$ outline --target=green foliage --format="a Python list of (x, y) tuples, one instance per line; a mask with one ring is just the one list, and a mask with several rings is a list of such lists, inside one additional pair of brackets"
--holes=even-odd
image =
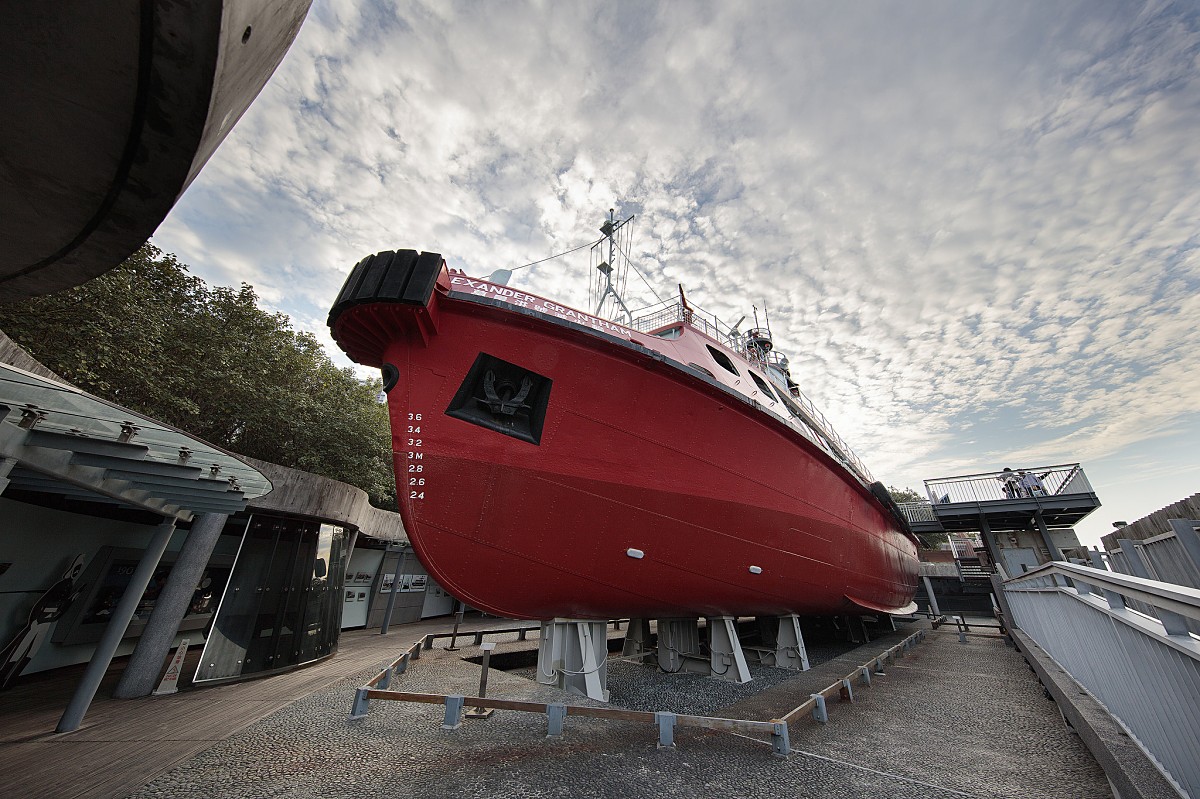
[[(894, 501), (898, 503), (928, 501), (926, 497), (909, 487), (902, 489), (892, 486), (888, 486), (888, 492)], [(942, 543), (948, 541), (948, 536), (944, 533), (922, 533), (917, 536), (924, 548), (931, 549), (935, 548)]]
[(926, 498), (914, 490), (910, 488), (899, 489), (894, 486), (888, 486), (888, 492), (894, 501), (898, 503), (926, 501)]
[(210, 288), (173, 257), (148, 243), (120, 266), (84, 285), (45, 297), (0, 306), (0, 328), (50, 369), (89, 392), (169, 424), (233, 452), (330, 477), (363, 488), (377, 505), (395, 509), (395, 488), (390, 457), (391, 445), (386, 406), (378, 400), (382, 387), (378, 379), (363, 381), (332, 363), (313, 335), (293, 330), (287, 315), (260, 310), (252, 286)]

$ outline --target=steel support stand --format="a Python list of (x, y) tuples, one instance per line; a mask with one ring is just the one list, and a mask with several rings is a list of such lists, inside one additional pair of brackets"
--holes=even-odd
[(752, 679), (748, 667), (738, 636), (735, 617), (725, 616), (708, 618), (707, 625), (709, 636), (710, 660), (709, 675), (726, 681), (738, 683), (746, 683)]
[(707, 674), (709, 670), (708, 664), (704, 664), (702, 669), (696, 665), (700, 652), (697, 618), (670, 618), (658, 620), (657, 630), (658, 634), (657, 643), (658, 665), (661, 670), (668, 673), (675, 673), (684, 670)]
[(761, 639), (766, 650), (761, 657), (761, 662), (765, 665), (794, 670), (809, 671), (810, 665), (799, 624), (799, 617), (795, 614), (774, 617), (758, 617), (757, 622)]
[(538, 654), (537, 681), (542, 684), (550, 685), (603, 702), (608, 701), (607, 678), (607, 621), (556, 619), (551, 622), (543, 622)]
[(653, 663), (655, 659), (653, 649), (650, 645), (651, 639), (650, 620), (641, 618), (631, 618), (623, 641), (622, 657), (638, 660), (643, 663)]

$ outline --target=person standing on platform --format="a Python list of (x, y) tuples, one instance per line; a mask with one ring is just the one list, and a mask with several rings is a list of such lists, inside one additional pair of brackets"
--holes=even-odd
[(1049, 472), (1038, 475), (1032, 472), (1026, 472), (1022, 470), (1020, 474), (1020, 485), (1024, 493), (1030, 497), (1044, 496), (1047, 494), (1043, 479), (1048, 476)]
[(1001, 481), (1003, 486), (1003, 491), (1006, 498), (1011, 499), (1019, 498), (1021, 495), (1021, 488), (1020, 481), (1017, 475), (1013, 472), (1011, 468), (1005, 467), (1001, 473), (995, 478)]

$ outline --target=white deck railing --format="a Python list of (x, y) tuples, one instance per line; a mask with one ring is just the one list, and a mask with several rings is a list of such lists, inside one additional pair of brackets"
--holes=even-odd
[[(1053, 562), (1004, 583), (1004, 593), (1014, 618), (1010, 622), (1027, 634), (1112, 713), (1187, 795), (1200, 799), (1200, 638), (1189, 633), (1187, 621), (1200, 621), (1200, 590), (1062, 562)], [(1129, 608), (1126, 600), (1135, 600), (1153, 609), (1158, 619)]]
[(916, 501), (912, 502), (907, 502), (897, 503), (898, 507), (910, 523), (927, 522), (936, 522), (937, 518), (935, 514), (932, 506), (929, 502), (921, 501)]
[(1094, 493), (1080, 465), (1070, 464), (1020, 469), (1006, 473), (1001, 471), (934, 479), (925, 481), (926, 490), (931, 502), (937, 504), (1015, 500), (1083, 493)]

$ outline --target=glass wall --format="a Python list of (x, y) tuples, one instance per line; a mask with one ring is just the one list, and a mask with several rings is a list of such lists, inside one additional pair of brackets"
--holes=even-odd
[(222, 680), (283, 669), (324, 657), (336, 651), (340, 622), (342, 581), (344, 577), (347, 534), (344, 528), (313, 521), (255, 514), (250, 520), (205, 645), (195, 681)]

